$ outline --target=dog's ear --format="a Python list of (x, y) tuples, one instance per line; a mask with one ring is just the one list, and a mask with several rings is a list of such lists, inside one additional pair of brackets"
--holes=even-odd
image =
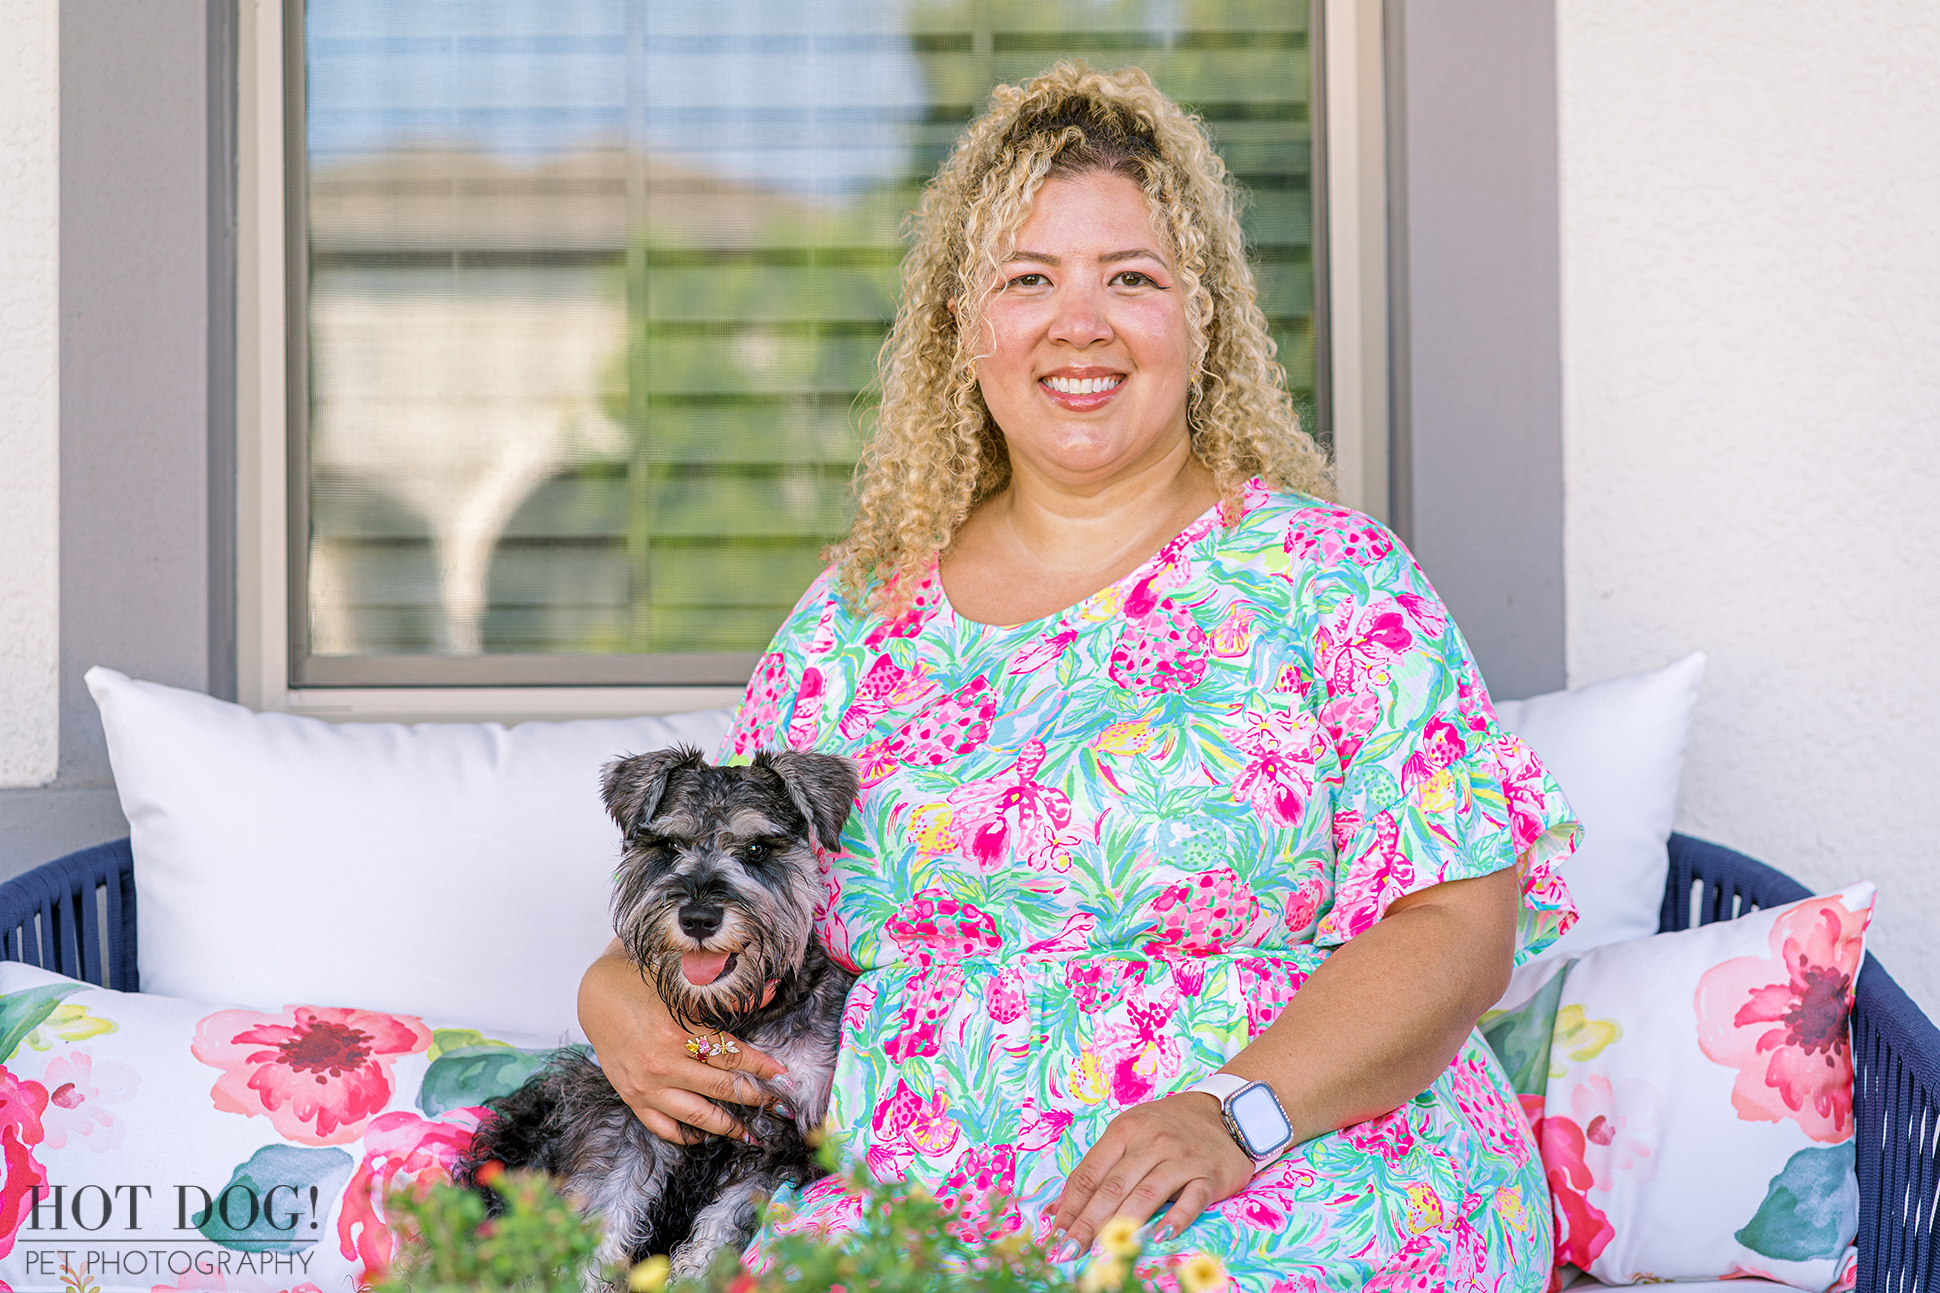
[(700, 766), (703, 754), (697, 749), (683, 744), (659, 751), (622, 758), (606, 765), (602, 774), (602, 795), (606, 808), (624, 835), (630, 835), (635, 828), (651, 818), (664, 794), (669, 779), (676, 770)]
[(754, 766), (768, 769), (780, 777), (792, 800), (824, 848), (835, 851), (839, 846), (840, 834), (854, 806), (859, 789), (859, 777), (852, 760), (831, 754), (785, 750), (757, 753), (752, 762)]

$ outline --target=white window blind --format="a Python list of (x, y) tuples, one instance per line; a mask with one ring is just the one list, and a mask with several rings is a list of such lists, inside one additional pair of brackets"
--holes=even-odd
[(1311, 405), (1314, 383), (1309, 1), (811, 0), (699, 4), (637, 0), (312, 0), (291, 24), (292, 212), (292, 680), (297, 686), (739, 682), (845, 525), (858, 422), (894, 303), (901, 217), (994, 83), (1025, 79), (1062, 56), (1112, 68), (1135, 62), (1208, 122), (1223, 154), (1252, 195), (1245, 217), (1268, 314), (1296, 395)]

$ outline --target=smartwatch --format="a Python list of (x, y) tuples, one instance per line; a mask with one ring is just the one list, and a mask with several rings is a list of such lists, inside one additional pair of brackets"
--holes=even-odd
[(1185, 1090), (1211, 1095), (1220, 1102), (1224, 1124), (1238, 1146), (1252, 1161), (1256, 1172), (1277, 1160), (1293, 1147), (1294, 1135), (1291, 1122), (1272, 1087), (1266, 1081), (1251, 1081), (1235, 1074), (1217, 1072)]

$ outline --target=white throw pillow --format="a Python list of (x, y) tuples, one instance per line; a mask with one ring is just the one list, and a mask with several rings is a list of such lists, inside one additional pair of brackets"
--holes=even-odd
[(1854, 1171), (1855, 1115), (1849, 1016), (1875, 896), (1874, 885), (1864, 883), (1692, 929), (1593, 948), (1561, 965), (1531, 963), (1516, 970), (1510, 995), (1523, 1004), (1484, 1017), (1483, 1029), (1533, 1122), (1554, 1205), (1556, 1259), (1583, 1268), (1608, 1285), (1752, 1277), (1819, 1292), (1849, 1287), (1860, 1195)]
[(155, 1289), (269, 1293), (360, 1289), (382, 1274), (395, 1243), (385, 1224), (385, 1193), (414, 1183), (447, 1180), (478, 1124), (481, 1102), (517, 1089), (551, 1054), (548, 1040), (459, 1026), (459, 1021), (328, 1005), (285, 1005), (262, 1011), (100, 989), (26, 965), (0, 962), (0, 1140), (6, 1148), (0, 1195), (0, 1288), (145, 1293)]
[(1579, 910), (1579, 922), (1538, 959), (1556, 960), (1605, 944), (1652, 935), (1657, 932), (1668, 868), (1668, 846), (1682, 771), (1685, 742), (1705, 665), (1703, 653), (1694, 652), (1658, 670), (1495, 705), (1500, 722), (1532, 747), (1560, 785), (1586, 829), (1578, 849), (1559, 869)]
[(518, 724), (334, 724), (311, 718), (265, 713), (96, 667), (85, 676), (101, 712), (122, 807), (130, 824), (137, 883), (139, 966), (144, 990), (173, 996), (274, 1007), (290, 1001), (342, 1001), (551, 1037), (578, 1036), (575, 1003), (579, 978), (611, 936), (607, 902), (621, 839), (599, 800), (599, 769), (612, 758), (687, 742), (713, 756), (729, 719), (721, 710), (658, 718)]

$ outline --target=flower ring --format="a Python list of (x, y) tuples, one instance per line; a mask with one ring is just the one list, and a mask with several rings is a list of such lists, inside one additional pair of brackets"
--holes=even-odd
[(733, 1038), (717, 1031), (710, 1037), (703, 1035), (690, 1036), (685, 1043), (685, 1049), (690, 1056), (706, 1064), (711, 1057), (724, 1054), (739, 1055), (739, 1047)]

